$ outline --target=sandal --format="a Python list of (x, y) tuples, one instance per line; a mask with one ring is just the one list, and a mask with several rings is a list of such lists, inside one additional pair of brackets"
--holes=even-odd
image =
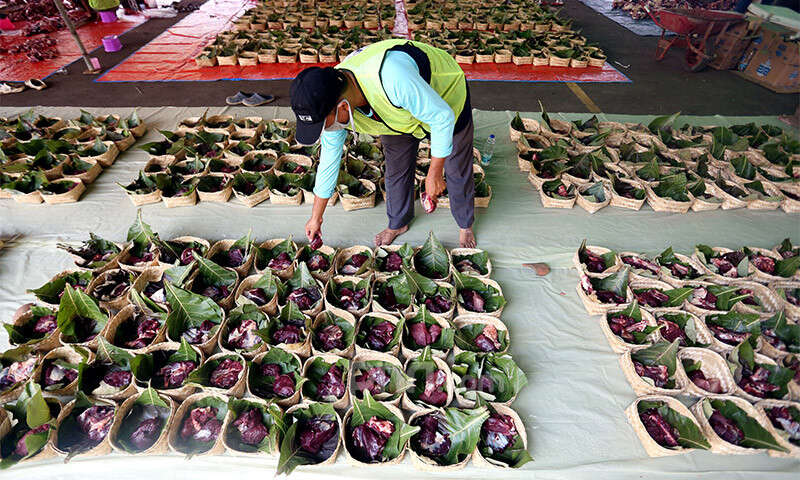
[(0, 94), (10, 94), (19, 93), (25, 90), (27, 88), (24, 84), (8, 82), (2, 82), (0, 85)]
[(38, 90), (42, 90), (46, 88), (47, 88), (47, 84), (41, 80), (39, 79), (34, 78), (27, 80), (25, 83), (26, 86), (32, 89)]

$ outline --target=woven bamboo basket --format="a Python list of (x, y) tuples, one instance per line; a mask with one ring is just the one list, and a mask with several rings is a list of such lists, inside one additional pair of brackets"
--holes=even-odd
[(494, 63), (499, 64), (510, 63), (512, 59), (512, 54), (510, 50), (504, 49), (499, 49), (494, 54)]
[(174, 400), (166, 395), (159, 394), (159, 398), (169, 405), (170, 413), (166, 422), (162, 427), (161, 433), (154, 443), (146, 449), (140, 452), (133, 453), (129, 452), (123, 448), (118, 439), (120, 427), (138, 399), (141, 394), (128, 397), (117, 410), (116, 417), (108, 435), (110, 443), (116, 452), (129, 455), (162, 455), (169, 452), (168, 438), (171, 425), (175, 415), (176, 407)]
[(262, 49), (257, 52), (257, 58), (259, 64), (273, 64), (277, 62), (277, 49)]
[[(662, 266), (659, 279), (677, 288), (683, 287), (692, 284), (697, 284), (700, 279), (689, 279), (683, 280), (674, 276), (667, 266)], [(702, 274), (705, 271), (693, 257), (678, 253), (673, 253), (676, 258), (684, 263), (688, 263), (698, 274)]]
[[(371, 307), (369, 311), (383, 313), (393, 314), (407, 318), (414, 315), (416, 308), (413, 301), (405, 308), (401, 310), (390, 310), (385, 308), (380, 302), (375, 294), (372, 294)], [(376, 277), (372, 286), (373, 291), (392, 277), (386, 276), (379, 278)]]
[[(711, 451), (718, 454), (739, 455), (747, 455), (766, 452), (765, 450), (738, 446), (725, 441), (718, 435), (711, 426), (703, 410), (703, 402), (709, 399), (701, 399), (690, 408), (698, 422), (703, 432), (711, 445)], [(769, 432), (771, 427), (769, 421), (764, 414), (760, 412), (746, 400), (733, 396), (724, 395), (711, 398), (715, 399), (732, 401), (738, 407), (754, 419), (764, 428)]]
[(692, 449), (681, 447), (667, 448), (662, 446), (655, 441), (647, 431), (640, 418), (638, 410), (638, 404), (642, 401), (660, 401), (666, 403), (668, 407), (689, 419), (699, 428), (700, 427), (691, 411), (682, 403), (673, 397), (661, 395), (650, 395), (637, 398), (625, 411), (625, 413), (647, 454), (651, 457), (663, 457), (683, 454), (691, 452)]
[(95, 162), (86, 162), (91, 164), (92, 166), (87, 170), (82, 173), (71, 175), (65, 174), (63, 178), (70, 180), (78, 180), (85, 184), (90, 184), (94, 182), (103, 170), (102, 166)]
[[(739, 199), (729, 194), (715, 184), (709, 184), (713, 189), (712, 194), (722, 200), (721, 207), (724, 210), (742, 208), (746, 208), (748, 203), (744, 200)], [(736, 187), (746, 191), (745, 187), (732, 181), (728, 180), (729, 183), (733, 183)]]
[[(454, 396), (454, 389), (453, 376), (450, 368), (445, 360), (434, 355), (432, 358), (438, 370), (444, 371), (446, 375), (445, 389), (447, 393), (447, 398), (445, 406), (452, 404)], [(408, 390), (403, 393), (401, 404), (404, 411), (417, 412), (425, 410), (430, 407), (412, 400)], [(404, 364), (404, 371), (413, 379), (414, 375), (409, 375), (409, 369), (411, 362), (415, 360), (415, 357), (407, 358)]]
[[(30, 346), (35, 350), (41, 352), (48, 352), (61, 345), (59, 340), (60, 332), (57, 327), (55, 330), (37, 342)], [(32, 318), (31, 307), (35, 305), (32, 303), (26, 303), (19, 307), (14, 314), (11, 322), (14, 326), (19, 327), (23, 326), (29, 322)]]
[[(505, 324), (498, 318), (486, 315), (476, 314), (462, 314), (453, 319), (453, 325), (456, 330), (469, 325), (480, 324), (487, 326), (493, 326), (499, 332), (506, 332), (506, 346), (501, 350), (493, 353), (497, 355), (507, 353), (511, 343), (511, 336)], [(455, 357), (456, 356), (464, 351), (455, 344), (453, 351)]]
[[(337, 456), (342, 447), (341, 435), (335, 436), (338, 440), (337, 446), (333, 453), (325, 460), (319, 463), (302, 465), (298, 467), (298, 472), (304, 472), (313, 471), (324, 466), (334, 464), (336, 461)], [(286, 415), (287, 417), (297, 410), (309, 408), (309, 404), (319, 402), (304, 402), (286, 409)], [(335, 415), (335, 419), (337, 423), (338, 432), (342, 432), (342, 421), (340, 416), (337, 412)], [(287, 425), (290, 424), (288, 417), (287, 419)]]
[(43, 202), (43, 199), (40, 190), (36, 190), (25, 194), (13, 192), (12, 195), (13, 200), (18, 203), (35, 204), (39, 204)]
[[(701, 268), (706, 280), (710, 281), (714, 283), (727, 285), (742, 280), (753, 280), (752, 273), (745, 277), (727, 277), (714, 272), (704, 263), (700, 259), (695, 252), (692, 257)], [(722, 247), (711, 247), (715, 255), (728, 253), (734, 251), (730, 249)]]
[[(696, 362), (700, 362), (701, 366), (700, 368), (706, 378), (715, 378), (720, 381), (722, 389), (722, 395), (733, 395), (737, 387), (728, 365), (723, 357), (717, 353), (709, 349), (703, 348), (689, 347), (680, 349), (677, 355), (678, 361), (689, 360)], [(703, 397), (717, 395), (718, 394), (704, 390), (691, 381), (685, 371), (681, 370), (682, 375), (684, 375), (685, 394), (696, 397)]]
[(327, 283), (330, 278), (334, 275), (334, 260), (337, 254), (337, 250), (334, 248), (327, 245), (323, 245), (323, 246), (316, 250), (331, 258), (330, 264), (328, 268), (324, 271), (316, 270), (311, 272), (312, 276), (316, 279), (323, 284)]
[(369, 265), (365, 271), (357, 276), (365, 278), (373, 274), (374, 266), (374, 259), (372, 255), (372, 249), (366, 246), (360, 245), (356, 245), (351, 247), (341, 249), (339, 251), (334, 259), (334, 273), (337, 275), (347, 275), (341, 272), (341, 269), (347, 260), (355, 254), (364, 254), (369, 256), (367, 262)]
[[(382, 353), (368, 350), (365, 350), (355, 356), (351, 362), (348, 377), (349, 381), (348, 385), (351, 402), (360, 399), (355, 388), (356, 383), (355, 380), (356, 366), (368, 361), (381, 361), (392, 365), (402, 371), (404, 370), (403, 365), (395, 354)], [(388, 400), (382, 400), (381, 403), (391, 405), (396, 407), (400, 406), (403, 392), (397, 392), (394, 399)]]
[(217, 65), (217, 56), (209, 57), (199, 57), (199, 56), (195, 58), (195, 62), (196, 66), (201, 67), (213, 67)]
[(302, 204), (303, 200), (303, 192), (298, 188), (296, 193), (293, 195), (289, 195), (282, 192), (276, 189), (270, 189), (270, 193), (269, 198), (271, 203), (279, 205), (291, 205), (298, 206)]
[(531, 118), (527, 118), (521, 117), (525, 130), (525, 132), (523, 132), (513, 129), (509, 124), (509, 131), (510, 137), (512, 141), (518, 141), (523, 134), (526, 133), (539, 133), (542, 128), (540, 123), (536, 120)]
[(787, 213), (800, 213), (800, 201), (791, 198), (785, 195), (784, 198), (780, 205), (782, 210)]
[[(486, 285), (493, 287), (502, 297), (503, 293), (501, 286), (495, 281), (491, 279), (487, 278), (482, 278), (478, 277), (476, 278)], [(465, 307), (459, 302), (457, 306), (457, 315), (467, 315), (476, 313), (469, 310)], [(500, 318), (503, 310), (504, 310), (504, 306), (492, 312), (482, 312), (483, 315), (494, 316), (492, 317)]]
[(460, 54), (456, 54), (455, 57), (456, 62), (460, 64), (473, 64), (475, 61), (475, 54), (469, 55)]
[(26, 378), (26, 382), (17, 382), (9, 387), (0, 394), (0, 404), (4, 404), (16, 400), (20, 396), (24, 389), (27, 380), (38, 378), (43, 367), (42, 356), (40, 353), (32, 353), (27, 356), (36, 360), (34, 367), (29, 376)]
[[(576, 201), (577, 193), (573, 193), (573, 197), (570, 199), (556, 199), (545, 194), (542, 187), (544, 182), (537, 186), (542, 204), (546, 208), (551, 208), (572, 209)], [(563, 182), (568, 189), (571, 185), (568, 181), (564, 180)]]
[(588, 183), (578, 187), (578, 193), (576, 197), (575, 203), (582, 208), (591, 214), (596, 212), (609, 205), (611, 201), (611, 196), (610, 189), (604, 185), (603, 189), (605, 194), (606, 200), (602, 202), (592, 202), (582, 195), (582, 192), (592, 185)]
[[(744, 399), (751, 403), (755, 403), (763, 399), (761, 398), (750, 394), (745, 391), (737, 384), (734, 391), (733, 395)], [(776, 366), (778, 365), (777, 362), (770, 358), (765, 355), (755, 352), (755, 364), (764, 364)], [(790, 396), (787, 392), (787, 395), (782, 399), (788, 400)], [(734, 378), (735, 380), (735, 373)]]
[(102, 167), (107, 168), (113, 165), (113, 164), (120, 152), (116, 145), (110, 141), (103, 141), (102, 143), (107, 147), (107, 151), (101, 155), (86, 157), (81, 157), (82, 160), (87, 161), (92, 161), (100, 164)]
[(654, 386), (644, 380), (636, 373), (630, 350), (620, 355), (619, 362), (625, 376), (637, 396), (652, 395), (660, 395), (675, 396), (683, 394), (685, 389), (685, 385), (686, 375), (680, 362), (676, 362), (676, 370), (673, 376), (676, 388), (672, 389), (668, 389)]
[(593, 67), (603, 67), (606, 62), (606, 58), (605, 56), (601, 58), (595, 58), (590, 56), (588, 59), (588, 66)]
[(249, 208), (254, 207), (270, 198), (270, 189), (267, 187), (250, 195), (246, 195), (237, 191), (233, 188), (232, 191), (236, 199), (240, 201), (244, 205)]
[(73, 342), (69, 342), (62, 331), (59, 335), (59, 341), (61, 345), (68, 346), (76, 346), (86, 348), (91, 350), (96, 351), (99, 345), (99, 340), (101, 337), (107, 340), (106, 336), (108, 328), (108, 321), (96, 336), (92, 340), (77, 343)]
[[(394, 244), (389, 245), (383, 245), (375, 248), (372, 252), (373, 258), (377, 258), (378, 252), (382, 250), (388, 253), (397, 252), (402, 248), (402, 245)], [(374, 269), (374, 275), (376, 280), (385, 280), (389, 278), (397, 275), (402, 272), (384, 272), (378, 271), (377, 266)], [(417, 252), (419, 248), (413, 248), (414, 255)], [(413, 270), (413, 264), (412, 267)]]
[[(368, 317), (378, 318), (390, 322), (398, 328), (402, 328), (401, 320), (398, 316), (386, 313), (375, 312), (371, 312), (364, 315), (360, 320), (357, 326), (357, 332), (361, 327), (361, 323)], [(401, 335), (400, 341), (389, 350), (386, 352), (377, 352), (362, 346), (356, 342), (355, 349), (355, 356), (358, 357), (358, 356), (372, 352), (377, 353), (385, 353), (394, 357), (398, 357), (402, 342), (402, 333)]]
[(158, 189), (154, 191), (146, 194), (139, 194), (131, 192), (126, 190), (125, 192), (132, 203), (136, 206), (140, 206), (154, 203), (158, 203), (162, 201), (162, 191)]
[(199, 200), (205, 202), (209, 202), (226, 203), (232, 194), (233, 188), (233, 183), (229, 180), (232, 178), (228, 175), (214, 174), (209, 174), (208, 177), (219, 177), (228, 180), (226, 184), (221, 190), (214, 192), (204, 192), (198, 188), (196, 189)]
[(482, 63), (494, 63), (494, 53), (490, 54), (476, 53), (475, 59), (475, 63), (481, 64)]
[[(714, 311), (706, 311), (702, 310), (694, 315), (701, 319), (704, 326), (704, 329), (711, 333), (711, 340), (707, 347), (724, 356), (731, 352), (736, 346), (728, 344), (717, 339), (712, 330), (708, 326), (706, 317), (713, 315), (724, 314), (728, 312)], [(688, 301), (685, 305), (692, 306)]]
[(345, 211), (351, 211), (368, 208), (374, 208), (376, 201), (376, 187), (374, 183), (368, 180), (362, 179), (358, 179), (361, 183), (370, 193), (364, 197), (357, 197), (347, 194), (340, 194), (342, 206)]
[(298, 56), (297, 52), (291, 52), (293, 53), (285, 54), (278, 54), (277, 57), (277, 62), (282, 64), (289, 63), (296, 63), (297, 61), (297, 56)]
[[(210, 355), (214, 350), (217, 344), (220, 333), (226, 322), (226, 310), (223, 308), (223, 317), (215, 333), (205, 342), (201, 344), (196, 344), (191, 346), (195, 347), (203, 353), (203, 355)], [(181, 338), (174, 339), (170, 337), (169, 333), (167, 331), (167, 342), (174, 343), (180, 343)], [(187, 285), (187, 289), (191, 290), (191, 285)], [(232, 299), (233, 293), (228, 297)]]
[[(668, 283), (658, 280), (639, 276), (639, 277), (630, 280), (630, 287), (631, 291), (646, 288), (646, 289), (655, 288), (662, 291), (671, 290), (673, 287)], [(676, 312), (682, 310), (682, 305), (674, 307), (651, 307), (648, 305), (640, 302), (640, 308), (651, 311), (656, 308), (662, 311), (671, 311)]]
[[(210, 248), (210, 243), (206, 240), (198, 237), (192, 236), (180, 236), (172, 238), (168, 241), (173, 242), (178, 242), (186, 244), (187, 243), (194, 242), (200, 244), (203, 248), (203, 252), (208, 252)], [(159, 260), (158, 265), (159, 269), (165, 270), (174, 266), (173, 264), (166, 263)], [(157, 278), (160, 280), (160, 277)]]
[[(252, 288), (252, 286), (264, 275), (259, 273), (244, 278), (240, 283), (235, 294), (235, 300), (238, 304), (238, 299), (243, 296), (244, 292)], [(276, 315), (278, 312), (278, 297), (277, 292), (267, 304), (258, 307), (261, 311), (268, 315)]]
[(172, 208), (196, 205), (198, 197), (196, 189), (192, 189), (191, 193), (185, 195), (181, 195), (170, 197), (164, 196), (162, 193), (161, 198), (166, 208)]
[(365, 279), (365, 277), (359, 276), (353, 276), (337, 275), (330, 278), (324, 290), (324, 296), (325, 310), (329, 311), (337, 316), (344, 317), (349, 313), (357, 319), (360, 318), (369, 311), (373, 303), (372, 287), (372, 279), (368, 281), (366, 302), (363, 307), (354, 312), (350, 312), (336, 306), (329, 300), (328, 295), (332, 290), (333, 285), (342, 283), (346, 281), (357, 283)]
[[(752, 261), (750, 264), (750, 273), (753, 281), (768, 284), (766, 283), (785, 281), (787, 278), (766, 273), (756, 268)], [(782, 260), (782, 256), (775, 254), (772, 250), (756, 247), (749, 247), (754, 253), (771, 258), (776, 262)], [(794, 275), (797, 275), (797, 270)]]
[(572, 68), (585, 68), (589, 65), (589, 61), (588, 58), (581, 59), (573, 58), (571, 58), (569, 66)]
[(742, 288), (753, 291), (753, 296), (757, 297), (757, 303), (760, 303), (760, 307), (749, 305), (741, 301), (736, 303), (732, 309), (743, 313), (756, 314), (764, 318), (768, 318), (774, 315), (774, 313), (780, 310), (781, 306), (780, 300), (776, 294), (769, 288), (761, 284), (754, 282), (742, 281), (734, 283)]
[[(233, 247), (237, 240), (231, 239), (224, 239), (213, 244), (206, 254), (206, 258), (213, 259), (219, 252), (226, 251)], [(245, 277), (249, 272), (254, 261), (254, 253), (252, 247), (249, 253), (243, 264), (237, 267), (233, 268), (240, 277)]]
[[(413, 467), (417, 470), (428, 472), (449, 472), (461, 470), (468, 464), (473, 454), (467, 454), (463, 460), (453, 465), (441, 465), (434, 460), (417, 452), (409, 446), (408, 453), (411, 458)], [(433, 413), (439, 413), (443, 415), (442, 411), (438, 409), (429, 408), (415, 409), (409, 417), (409, 425), (418, 417)]]
[(627, 289), (626, 298), (626, 304), (606, 304), (599, 302), (594, 294), (590, 295), (586, 294), (579, 283), (576, 287), (577, 292), (583, 303), (589, 315), (605, 315), (608, 311), (619, 308), (622, 305), (626, 305), (633, 299), (633, 295), (629, 288)]
[[(131, 319), (138, 308), (131, 304), (124, 307), (115, 315), (109, 321), (106, 333), (106, 337), (109, 341), (109, 343), (113, 344), (119, 348), (130, 351), (132, 353), (137, 353), (145, 349), (132, 349), (122, 346), (117, 346), (115, 343), (116, 333), (119, 327), (125, 322)], [(166, 330), (165, 325), (162, 325), (156, 336), (151, 342), (149, 346), (164, 342), (166, 339)], [(156, 270), (157, 271), (160, 275), (160, 271)]]
[(221, 360), (225, 357), (234, 356), (244, 367), (240, 374), (235, 384), (231, 387), (227, 389), (215, 387), (208, 385), (195, 385), (203, 392), (239, 398), (245, 393), (248, 374), (247, 363), (242, 355), (234, 352), (223, 352), (212, 355), (203, 362), (208, 363), (214, 361)]
[[(629, 351), (637, 351), (651, 346), (658, 338), (658, 334), (651, 334), (646, 342), (642, 344), (636, 344), (627, 342), (612, 331), (609, 325), (608, 318), (617, 312), (621, 312), (625, 308), (614, 308), (605, 315), (599, 322), (601, 329), (613, 351), (618, 354), (622, 354)], [(657, 326), (657, 322), (651, 313), (643, 309), (640, 309), (642, 318), (649, 326), (653, 327)]]
[[(581, 263), (577, 248), (572, 257), (573, 266), (581, 273), (591, 278), (604, 278), (620, 270), (623, 265), (619, 255), (616, 255), (614, 264), (601, 273), (597, 273), (589, 272), (585, 265)], [(586, 249), (599, 255), (603, 255), (612, 251), (605, 247), (594, 245), (587, 245)]]
[[(712, 333), (701, 319), (703, 317), (700, 317), (687, 311), (683, 311), (677, 312), (666, 309), (655, 309), (651, 311), (658, 324), (663, 314), (672, 314), (676, 313), (689, 316), (694, 325), (698, 342), (707, 345), (712, 344), (715, 339)], [(664, 341), (668, 341), (659, 330), (658, 338)]]
[[(98, 300), (100, 307), (109, 310), (120, 310), (130, 303), (130, 290), (134, 283), (132, 282), (121, 295), (109, 301), (102, 301)], [(94, 278), (87, 288), (86, 293), (94, 298), (95, 289), (109, 276), (113, 274), (117, 274), (121, 271), (118, 269), (113, 270), (107, 270)]]
[[(73, 400), (63, 407), (55, 423), (55, 428), (52, 434), (49, 444), (57, 456), (65, 457), (70, 453), (59, 448), (59, 444), (58, 437), (61, 424), (71, 413), (75, 406), (76, 400)], [(108, 434), (97, 445), (75, 456), (85, 458), (103, 456), (111, 453), (112, 449)], [(106, 400), (97, 399), (93, 399), (91, 404), (110, 406), (115, 409), (115, 418), (111, 426), (112, 430), (117, 422), (116, 415), (118, 408), (114, 402)], [(39, 454), (36, 459), (42, 458)]]
[[(290, 266), (282, 270), (272, 270), (272, 273), (285, 281), (292, 277), (297, 266), (297, 262), (293, 261)], [(286, 241), (286, 238), (274, 238), (276, 239), (271, 239), (264, 242), (259, 245), (259, 249), (273, 250), (278, 245)], [(290, 257), (294, 258), (298, 249), (296, 243), (292, 241), (292, 253), (290, 253)], [(258, 273), (263, 273), (268, 267), (262, 269), (256, 264), (255, 268)]]
[[(800, 321), (800, 306), (794, 305), (784, 298), (783, 296), (777, 294), (775, 295), (779, 300), (779, 304), (788, 318), (796, 322)], [(775, 293), (779, 289), (787, 288), (788, 289), (800, 288), (800, 282), (796, 281), (784, 281), (774, 282), (769, 285), (769, 288)]]
[(299, 53), (299, 59), (300, 63), (319, 63), (319, 55), (317, 49), (302, 49)]
[(62, 346), (49, 351), (43, 358), (42, 364), (41, 368), (36, 368), (31, 378), (37, 383), (42, 386), (42, 390), (45, 395), (62, 396), (73, 396), (76, 390), (78, 381), (77, 378), (70, 383), (58, 389), (48, 390), (44, 390), (44, 363), (50, 361), (63, 360), (70, 364), (77, 365), (85, 360), (88, 364), (94, 362), (94, 353), (88, 350), (88, 358), (84, 358), (79, 352), (70, 347)]
[[(451, 253), (451, 257), (462, 256), (467, 256), (485, 252), (483, 250), (475, 248), (453, 248), (450, 253)], [(475, 276), (485, 278), (490, 278), (492, 274), (492, 268), (491, 259), (487, 257), (487, 266), (486, 264), (487, 274), (470, 274), (471, 276)], [(453, 270), (457, 271), (457, 269), (454, 262)]]
[[(506, 404), (492, 402), (489, 407), (497, 413), (510, 416), (514, 423), (517, 432), (523, 443), (523, 448), (527, 450), (527, 435), (524, 423), (516, 411)], [(486, 458), (482, 455), (477, 445), (471, 457), (474, 465), (480, 468), (509, 469), (508, 465), (490, 458)]]
[(694, 198), (691, 193), (687, 193), (690, 201), (677, 201), (670, 198), (659, 197), (650, 185), (642, 181), (642, 183), (646, 192), (646, 198), (653, 211), (677, 213), (687, 213), (693, 204)]
[[(297, 388), (292, 396), (285, 398), (280, 398), (276, 397), (269, 400), (283, 408), (290, 407), (297, 404), (300, 400), (301, 388)], [(248, 370), (256, 369), (260, 367), (264, 357), (267, 352), (262, 352), (253, 359), (249, 366)], [(246, 377), (247, 396), (245, 398), (249, 399), (254, 398), (261, 398), (251, 388), (249, 380), (249, 373)], [(302, 372), (302, 368), (303, 362), (297, 354), (287, 351), (294, 359), (298, 368), (298, 374)], [(281, 347), (272, 347), (284, 350)]]
[[(645, 201), (645, 198), (639, 199), (633, 199), (621, 196), (611, 187), (611, 198), (610, 205), (617, 207), (635, 210), (640, 210)], [(622, 178), (618, 179), (621, 182), (630, 184), (637, 188), (643, 189), (643, 185), (633, 180)]]
[[(319, 400), (314, 400), (306, 397), (305, 392), (301, 392), (301, 403), (307, 403), (314, 402), (331, 404), (335, 409), (344, 409), (350, 404), (349, 389), (346, 389), (342, 397), (334, 402), (326, 402)], [(311, 356), (304, 362), (303, 367), (302, 374), (304, 378), (308, 378), (308, 370), (312, 362), (316, 359), (321, 359), (332, 366), (334, 364), (339, 360), (343, 358), (339, 356), (330, 354), (320, 354)], [(343, 381), (346, 386), (349, 382), (348, 372), (349, 374), (349, 368), (343, 371)]]
[[(236, 290), (239, 286), (242, 277), (232, 268), (224, 267), (227, 271), (236, 273), (236, 281), (231, 288), (228, 296), (216, 302), (222, 309), (226, 311), (232, 309), (236, 295)], [(186, 282), (186, 289), (193, 292), (195, 282), (200, 280), (200, 270), (195, 270), (189, 277), (189, 278)], [(205, 352), (210, 354), (211, 350)], [(218, 331), (216, 335), (220, 335)], [(176, 339), (178, 342), (180, 339)]]
[(192, 395), (184, 400), (174, 413), (172, 422), (168, 434), (168, 444), (171, 451), (180, 454), (185, 454), (193, 456), (202, 456), (219, 455), (225, 452), (225, 448), (222, 442), (223, 433), (227, 427), (227, 416), (217, 437), (214, 442), (210, 445), (208, 450), (200, 453), (189, 453), (183, 450), (178, 442), (180, 433), (182, 429), (183, 424), (195, 403), (200, 400), (211, 397), (219, 400), (227, 404), (228, 399), (225, 396), (211, 393), (200, 392)]
[[(336, 313), (323, 311), (317, 314), (312, 325), (312, 331), (316, 332), (319, 326), (327, 320), (326, 312), (345, 320), (355, 329), (357, 321), (355, 316), (344, 310)], [(311, 354), (313, 355), (330, 354), (349, 359), (353, 357), (355, 348), (355, 335), (353, 342), (342, 350), (338, 349), (334, 349), (328, 352), (319, 350), (315, 347), (312, 338), (311, 345)]]
[(780, 191), (772, 182), (766, 181), (762, 181), (762, 185), (767, 193), (776, 198), (775, 200), (769, 200), (756, 198), (747, 202), (747, 208), (753, 210), (777, 210), (781, 205), (784, 198)]
[(800, 458), (800, 447), (791, 443), (783, 436), (779, 433), (777, 428), (772, 423), (766, 413), (766, 410), (776, 407), (793, 407), (800, 410), (800, 403), (782, 400), (765, 399), (758, 402), (754, 405), (758, 412), (768, 419), (769, 427), (767, 430), (776, 438), (781, 445), (790, 452), (786, 453), (772, 450), (768, 450), (768, 454), (773, 457), (786, 458)]
[(549, 66), (554, 67), (569, 67), (571, 60), (570, 58), (562, 58), (552, 54), (549, 58)]
[[(401, 337), (400, 344), (400, 351), (403, 357), (408, 360), (419, 357), (423, 352), (424, 348), (413, 349), (413, 348), (406, 346), (405, 340), (408, 338), (407, 331), (409, 330), (405, 329)], [(447, 359), (451, 349), (446, 350), (442, 350), (431, 348), (431, 352), (433, 357), (441, 359)], [(449, 320), (435, 317), (433, 317), (436, 322), (443, 330), (448, 329), (454, 328)], [(376, 316), (377, 311), (369, 314), (371, 316)], [(406, 321), (406, 325), (409, 325), (410, 317)]]
[[(348, 426), (353, 413), (353, 407), (350, 406), (343, 418), (343, 427), (340, 431), (340, 442), (344, 447), (346, 461), (351, 465), (357, 467), (370, 467), (377, 466), (396, 465), (402, 462), (403, 458), (408, 447), (408, 440), (403, 444), (398, 455), (395, 458), (377, 463), (366, 463), (357, 459), (349, 452), (347, 438)], [(403, 422), (404, 420), (404, 414), (397, 406), (386, 402), (378, 402), (382, 405)]]

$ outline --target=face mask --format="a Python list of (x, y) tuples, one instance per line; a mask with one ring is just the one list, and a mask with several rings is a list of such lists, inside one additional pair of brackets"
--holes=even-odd
[[(338, 122), (338, 110), (340, 103), (336, 108), (337, 113), (331, 126), (324, 128), (325, 131), (332, 132), (342, 130), (344, 129), (349, 125)], [(342, 100), (347, 105), (349, 117), (349, 124), (353, 132), (355, 132), (355, 127), (354, 129), (352, 110), (348, 100)]]

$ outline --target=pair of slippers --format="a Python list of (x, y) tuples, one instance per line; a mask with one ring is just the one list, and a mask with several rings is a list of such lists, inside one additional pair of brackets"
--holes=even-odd
[(31, 79), (24, 82), (0, 82), (0, 94), (9, 94), (20, 93), (28, 88), (36, 90), (42, 90), (47, 88), (47, 84), (39, 79)]
[(234, 95), (225, 98), (228, 105), (243, 105), (251, 107), (264, 105), (272, 102), (275, 100), (275, 96), (271, 95), (262, 95), (258, 93), (251, 93), (239, 91)]

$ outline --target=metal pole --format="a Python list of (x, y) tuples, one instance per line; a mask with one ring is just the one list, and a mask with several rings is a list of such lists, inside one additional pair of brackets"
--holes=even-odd
[(88, 53), (79, 37), (75, 28), (61, 0), (53, 0), (60, 14), (65, 25), (70, 32), (73, 38), (78, 45), (82, 54), (82, 57), (89, 71), (95, 70), (89, 59)]

